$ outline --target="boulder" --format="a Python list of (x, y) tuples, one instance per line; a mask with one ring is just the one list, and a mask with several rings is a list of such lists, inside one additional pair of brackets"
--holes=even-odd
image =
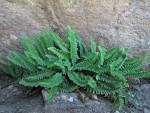
[(57, 92), (54, 98), (50, 101), (48, 101), (48, 97), (47, 99), (49, 92), (49, 90), (46, 90), (46, 89), (42, 91), (43, 98), (45, 105), (44, 109), (45, 113), (57, 113), (55, 112), (60, 113), (109, 113), (113, 111), (112, 103), (111, 103), (108, 101), (101, 98), (102, 99), (98, 98), (101, 99), (97, 101), (91, 100), (90, 100), (86, 103), (83, 104), (79, 99), (77, 94), (75, 93), (61, 93)]
[(92, 36), (97, 43), (101, 43), (108, 48), (113, 46), (118, 45), (122, 47), (127, 47), (131, 48), (129, 53), (132, 55), (136, 55), (141, 54), (146, 51), (150, 55), (150, 11), (150, 0), (105, 0), (107, 1), (99, 0), (1, 0), (0, 3), (0, 54), (0, 61), (4, 61), (4, 57), (9, 54), (9, 50), (18, 50), (18, 51), (22, 50), (18, 42), (19, 38), (25, 35), (32, 35), (45, 29), (52, 30), (57, 32), (64, 37), (66, 30), (66, 25), (69, 25), (77, 31), (86, 43), (88, 46), (88, 36)]

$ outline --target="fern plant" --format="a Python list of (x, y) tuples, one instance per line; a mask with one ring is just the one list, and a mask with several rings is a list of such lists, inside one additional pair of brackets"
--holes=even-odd
[(115, 105), (121, 109), (127, 101), (126, 92), (127, 88), (129, 87), (128, 78), (142, 78), (150, 76), (150, 70), (141, 70), (141, 68), (147, 60), (147, 55), (142, 56), (135, 58), (130, 58), (127, 56), (128, 48), (121, 49), (118, 47), (113, 48), (109, 50), (105, 49), (102, 45), (97, 45), (91, 37), (89, 39), (90, 45), (90, 49), (88, 49), (82, 40), (76, 32), (68, 26), (68, 31), (66, 39), (62, 40), (56, 33), (52, 32), (43, 32), (42, 34), (38, 34), (34, 36), (30, 39), (27, 37), (22, 38), (20, 41), (24, 48), (24, 52), (25, 53), (21, 54), (15, 51), (12, 51), (12, 56), (5, 57), (11, 62), (11, 65), (0, 65), (0, 68), (5, 72), (15, 77), (20, 79), (19, 83), (25, 86), (36, 87), (51, 88), (50, 93), (48, 98), (51, 100), (57, 91), (66, 92), (71, 92), (75, 90), (80, 88), (80, 89), (88, 92), (94, 94), (99, 94), (113, 97)]

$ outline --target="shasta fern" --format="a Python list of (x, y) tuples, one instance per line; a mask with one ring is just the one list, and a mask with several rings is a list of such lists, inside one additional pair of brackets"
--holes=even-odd
[(27, 37), (20, 39), (20, 43), (21, 43), (24, 49), (24, 53), (22, 54), (15, 51), (12, 52), (12, 56), (5, 57), (12, 63), (9, 65), (4, 65), (0, 64), (0, 69), (14, 77), (19, 78), (19, 83), (25, 86), (51, 88), (50, 93), (48, 98), (51, 100), (57, 91), (66, 92), (71, 92), (77, 89), (79, 89), (95, 94), (101, 94), (107, 96), (113, 96), (115, 105), (120, 109), (123, 107), (126, 102), (126, 91), (129, 85), (127, 79), (128, 78), (142, 78), (150, 76), (150, 70), (142, 70), (140, 69), (148, 59), (146, 53), (143, 58), (142, 56), (134, 58), (129, 58), (127, 55), (128, 48), (121, 49), (118, 47), (113, 48), (109, 50), (106, 49), (101, 45), (96, 46), (96, 44), (92, 38), (89, 38), (90, 44), (90, 49), (88, 50), (86, 46), (82, 40), (76, 32), (68, 26), (68, 31), (66, 39), (62, 40), (56, 33), (46, 31), (41, 34), (37, 34), (30, 39)]

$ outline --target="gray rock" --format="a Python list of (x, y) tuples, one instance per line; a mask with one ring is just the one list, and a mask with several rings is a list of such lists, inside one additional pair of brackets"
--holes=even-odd
[(142, 92), (143, 92), (143, 91), (148, 93), (149, 95), (150, 93), (149, 94), (150, 84), (145, 84), (140, 87), (140, 88)]
[(40, 95), (28, 96), (26, 93), (27, 90), (29, 90), (28, 88), (21, 86), (17, 84), (14, 85), (14, 81), (12, 84), (13, 79), (12, 81), (10, 77), (8, 80), (7, 75), (5, 78), (5, 76), (0, 74), (0, 85), (4, 86), (0, 89), (0, 113), (35, 113), (33, 112), (38, 113), (44, 113), (44, 108), (43, 101)]
[(144, 109), (144, 113), (150, 113), (150, 110), (149, 110), (145, 108)]
[(115, 111), (114, 113), (121, 113), (119, 111)]
[(135, 104), (135, 107), (137, 107), (137, 109), (142, 110), (144, 108), (149, 108), (150, 110), (150, 105), (149, 107), (150, 103), (150, 84), (143, 84), (145, 85), (138, 86), (137, 85), (138, 89), (137, 91), (133, 91), (131, 94), (131, 90), (129, 94), (131, 95), (131, 97), (129, 101), (131, 101), (129, 102)]
[(0, 61), (4, 61), (4, 57), (9, 54), (10, 54), (9, 50), (16, 50), (21, 51), (22, 49), (18, 43), (19, 38), (25, 35), (31, 35), (44, 29), (50, 29), (59, 32), (62, 36), (66, 30), (66, 26), (67, 24), (74, 28), (81, 36), (87, 45), (88, 43), (87, 38), (90, 34), (94, 39), (97, 43), (102, 43), (107, 47), (111, 47), (115, 45), (119, 45), (122, 47), (130, 47), (130, 54), (133, 55), (142, 54), (145, 50), (150, 55), (150, 12), (149, 13), (150, 7), (150, 0), (118, 0), (117, 2), (112, 0), (103, 1), (95, 0), (94, 1), (88, 0), (60, 0), (56, 1), (52, 0), (25, 0), (27, 1), (19, 0), (0, 0), (0, 54)]
[(60, 113), (104, 113), (112, 111), (112, 104), (108, 101), (105, 100), (105, 101), (102, 99), (98, 101), (91, 100), (87, 103), (83, 104), (78, 98), (78, 97), (76, 93), (58, 93), (58, 91), (52, 101), (48, 101), (47, 98), (48, 94), (48, 90), (43, 90), (42, 92), (44, 100), (45, 106), (45, 113), (57, 113), (55, 112)]

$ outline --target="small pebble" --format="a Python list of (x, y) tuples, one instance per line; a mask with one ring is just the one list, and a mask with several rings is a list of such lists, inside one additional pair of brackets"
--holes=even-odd
[(114, 113), (121, 113), (119, 111), (115, 111)]
[(74, 100), (73, 97), (70, 97), (68, 100), (71, 102), (75, 101)]

